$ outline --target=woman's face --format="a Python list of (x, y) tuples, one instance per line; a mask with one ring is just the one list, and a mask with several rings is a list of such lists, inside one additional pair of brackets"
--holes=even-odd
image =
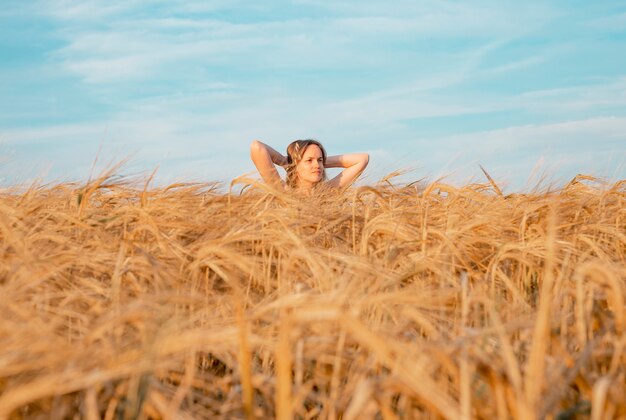
[(302, 158), (296, 167), (296, 172), (301, 183), (304, 186), (310, 187), (316, 184), (322, 180), (324, 168), (323, 163), (323, 155), (321, 149), (316, 145), (309, 145), (305, 150)]

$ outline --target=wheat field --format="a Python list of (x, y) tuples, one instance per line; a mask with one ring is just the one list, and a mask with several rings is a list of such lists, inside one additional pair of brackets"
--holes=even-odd
[(303, 197), (272, 191), (246, 177), (233, 181), (236, 191), (224, 192), (214, 184), (180, 184), (150, 188), (150, 179), (133, 183), (110, 171), (85, 184), (32, 185), (28, 190), (6, 189), (0, 195), (0, 418), (105, 418), (259, 418), (382, 419), (443, 418), (449, 419), (626, 418), (626, 180), (611, 184), (581, 175), (564, 187), (504, 196), (495, 182), (457, 187), (436, 182), (395, 185), (391, 178), (373, 185)]

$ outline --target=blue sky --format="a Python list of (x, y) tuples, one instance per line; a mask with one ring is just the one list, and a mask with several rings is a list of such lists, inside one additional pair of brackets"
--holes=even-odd
[(247, 153), (250, 140), (258, 138), (282, 151), (292, 139), (313, 137), (323, 142), (330, 154), (367, 150), (372, 157), (362, 182), (374, 182), (391, 171), (409, 169), (406, 180), (447, 176), (450, 182), (484, 181), (478, 163), (510, 190), (525, 188), (543, 175), (558, 183), (582, 172), (617, 180), (626, 178), (626, 2), (550, 1), (325, 1), (313, 0), (248, 2), (233, 0), (196, 1), (74, 0), (8, 1), (0, 11), (0, 182), (2, 186), (27, 182), (37, 177), (53, 182), (86, 179), (97, 154), (100, 168), (110, 160), (132, 157), (122, 173), (149, 173), (158, 166), (157, 182), (190, 181), (226, 181), (254, 170)]

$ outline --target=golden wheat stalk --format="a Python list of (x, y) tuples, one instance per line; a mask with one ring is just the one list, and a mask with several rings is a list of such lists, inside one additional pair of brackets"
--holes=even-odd
[(119, 417), (184, 418), (222, 417), (381, 418), (537, 418), (562, 416), (625, 417), (626, 380), (626, 181), (610, 184), (582, 175), (560, 190), (503, 196), (496, 182), (484, 171), (490, 183), (453, 186), (442, 182), (393, 184), (393, 174), (379, 184), (306, 198), (275, 191), (245, 177), (235, 180), (227, 194), (214, 184), (178, 184), (150, 189), (152, 177), (134, 182), (118, 177), (113, 168), (85, 184), (33, 185), (25, 190), (7, 189), (0, 196), (0, 418), (73, 417), (114, 419)]

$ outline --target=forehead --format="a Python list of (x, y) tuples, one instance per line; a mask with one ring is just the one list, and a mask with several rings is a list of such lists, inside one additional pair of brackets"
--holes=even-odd
[(313, 144), (311, 144), (306, 148), (304, 153), (303, 154), (303, 159), (305, 159), (309, 157), (318, 158), (323, 157), (322, 151), (321, 150), (317, 145)]

